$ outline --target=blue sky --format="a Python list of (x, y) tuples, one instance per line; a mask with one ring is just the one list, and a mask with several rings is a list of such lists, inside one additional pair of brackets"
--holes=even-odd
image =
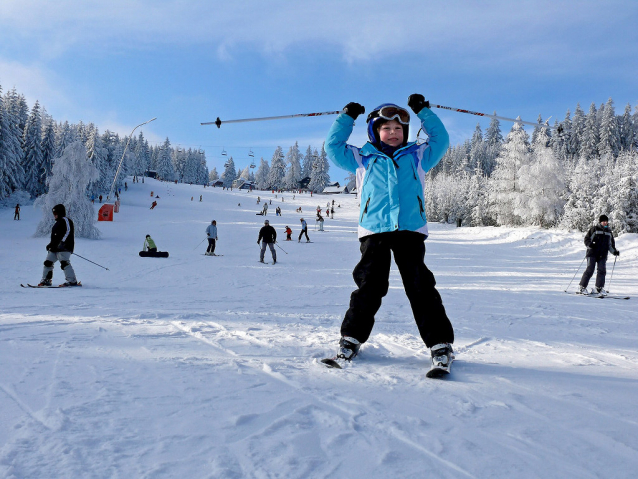
[[(14, 85), (32, 105), (37, 98), (57, 120), (91, 122), (126, 135), (134, 126), (155, 116), (159, 119), (142, 129), (151, 142), (161, 142), (167, 135), (175, 145), (205, 148), (210, 168), (223, 166), (222, 147), (233, 157), (239, 168), (249, 164), (248, 149), (268, 160), (278, 144), (285, 150), (297, 140), (301, 149), (321, 146), (334, 117), (307, 118), (233, 125), (199, 126), (206, 121), (335, 110), (354, 100), (370, 109), (384, 101), (405, 105), (408, 94), (419, 92), (439, 104), (534, 121), (539, 115), (561, 119), (580, 102), (586, 111), (592, 101), (599, 105), (612, 96), (619, 114), (629, 102), (633, 109), (638, 103), (638, 1), (344, 1), (142, 1), (59, 1), (3, 0), (0, 4), (0, 84), (5, 92)], [(435, 109), (445, 123), (454, 145), (470, 137), (478, 121), (485, 132), (489, 120)], [(365, 142), (365, 120), (359, 119), (350, 142), (359, 146)], [(332, 179), (341, 180), (346, 173), (331, 167)], [(512, 125), (502, 123), (505, 133)]]

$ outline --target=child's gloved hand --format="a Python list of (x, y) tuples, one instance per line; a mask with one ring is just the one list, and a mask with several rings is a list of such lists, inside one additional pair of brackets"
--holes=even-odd
[(426, 101), (423, 95), (417, 93), (411, 94), (408, 98), (408, 106), (413, 110), (416, 115), (424, 108), (429, 108), (430, 106), (429, 101)]
[(344, 107), (343, 112), (351, 117), (355, 120), (361, 114), (365, 113), (365, 107), (355, 102), (350, 102)]

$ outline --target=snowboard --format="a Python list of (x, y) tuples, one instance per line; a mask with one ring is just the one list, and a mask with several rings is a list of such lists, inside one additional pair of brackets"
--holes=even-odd
[(21, 287), (26, 288), (34, 288), (38, 289), (45, 288), (53, 289), (58, 288), (67, 288), (67, 287), (71, 288), (79, 286), (80, 287), (82, 286), (81, 282), (78, 282), (77, 286), (70, 286), (58, 285), (44, 286), (32, 285), (27, 283), (26, 285), (22, 284), (21, 283)]
[(167, 252), (159, 252), (161, 251), (154, 252), (144, 251), (140, 251), (139, 254), (140, 257), (156, 257), (165, 258), (169, 257), (169, 253)]

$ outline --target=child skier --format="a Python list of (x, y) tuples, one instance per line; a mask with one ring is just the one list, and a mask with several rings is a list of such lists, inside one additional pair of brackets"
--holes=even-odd
[(45, 247), (48, 252), (44, 263), (43, 274), (41, 281), (38, 286), (51, 286), (54, 266), (55, 261), (60, 261), (60, 266), (64, 273), (66, 282), (59, 286), (80, 286), (76, 278), (73, 267), (71, 265), (70, 258), (74, 250), (74, 225), (72, 220), (66, 217), (66, 210), (64, 204), (59, 204), (53, 207), (52, 211), (55, 221), (51, 233), (51, 242)]
[(286, 237), (286, 241), (291, 241), (292, 230), (288, 227), (290, 226), (286, 226), (285, 229)]
[(336, 360), (349, 361), (356, 356), (362, 343), (369, 339), (382, 298), (388, 293), (391, 251), (398, 267), (422, 339), (431, 352), (432, 367), (427, 376), (437, 377), (449, 372), (453, 354), (454, 331), (446, 313), (433, 275), (424, 263), (425, 247), (424, 242), (428, 234), (423, 198), (425, 173), (437, 165), (449, 146), (449, 136), (442, 122), (429, 108), (429, 104), (421, 94), (412, 94), (408, 99), (408, 105), (421, 121), (422, 127), (429, 137), (429, 142), (419, 145), (408, 141), (410, 115), (405, 109), (393, 104), (383, 104), (373, 110), (367, 117), (369, 142), (360, 148), (345, 144), (353, 130), (354, 120), (366, 110), (359, 103), (349, 103), (339, 115), (330, 130), (326, 143), (326, 152), (336, 165), (357, 175), (357, 189), (361, 200), (358, 231), (362, 256), (352, 274), (358, 287), (351, 295), (350, 304), (341, 327), (341, 338)]
[(211, 225), (208, 226), (206, 230), (208, 242), (209, 244), (207, 250), (205, 254), (211, 256), (215, 256), (214, 250), (215, 252), (216, 240), (218, 239), (217, 234), (217, 230), (216, 221), (212, 219)]

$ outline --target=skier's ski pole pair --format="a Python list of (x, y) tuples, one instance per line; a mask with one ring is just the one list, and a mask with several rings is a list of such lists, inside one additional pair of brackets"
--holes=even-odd
[[(218, 117), (214, 122), (202, 122), (201, 125), (216, 125), (219, 129), (222, 124), (240, 123), (261, 121), (287, 119), (295, 118), (323, 116), (328, 115), (338, 115), (343, 111), (327, 111), (325, 112), (305, 113), (288, 115), (264, 117), (251, 118), (228, 120), (222, 120)], [(547, 122), (543, 124), (530, 122), (521, 120), (519, 116), (516, 119), (483, 113), (459, 108), (440, 105), (432, 102), (426, 102), (428, 108), (436, 108), (483, 117), (517, 123), (541, 128), (554, 129)], [(558, 133), (567, 132), (560, 124), (556, 129)]]

